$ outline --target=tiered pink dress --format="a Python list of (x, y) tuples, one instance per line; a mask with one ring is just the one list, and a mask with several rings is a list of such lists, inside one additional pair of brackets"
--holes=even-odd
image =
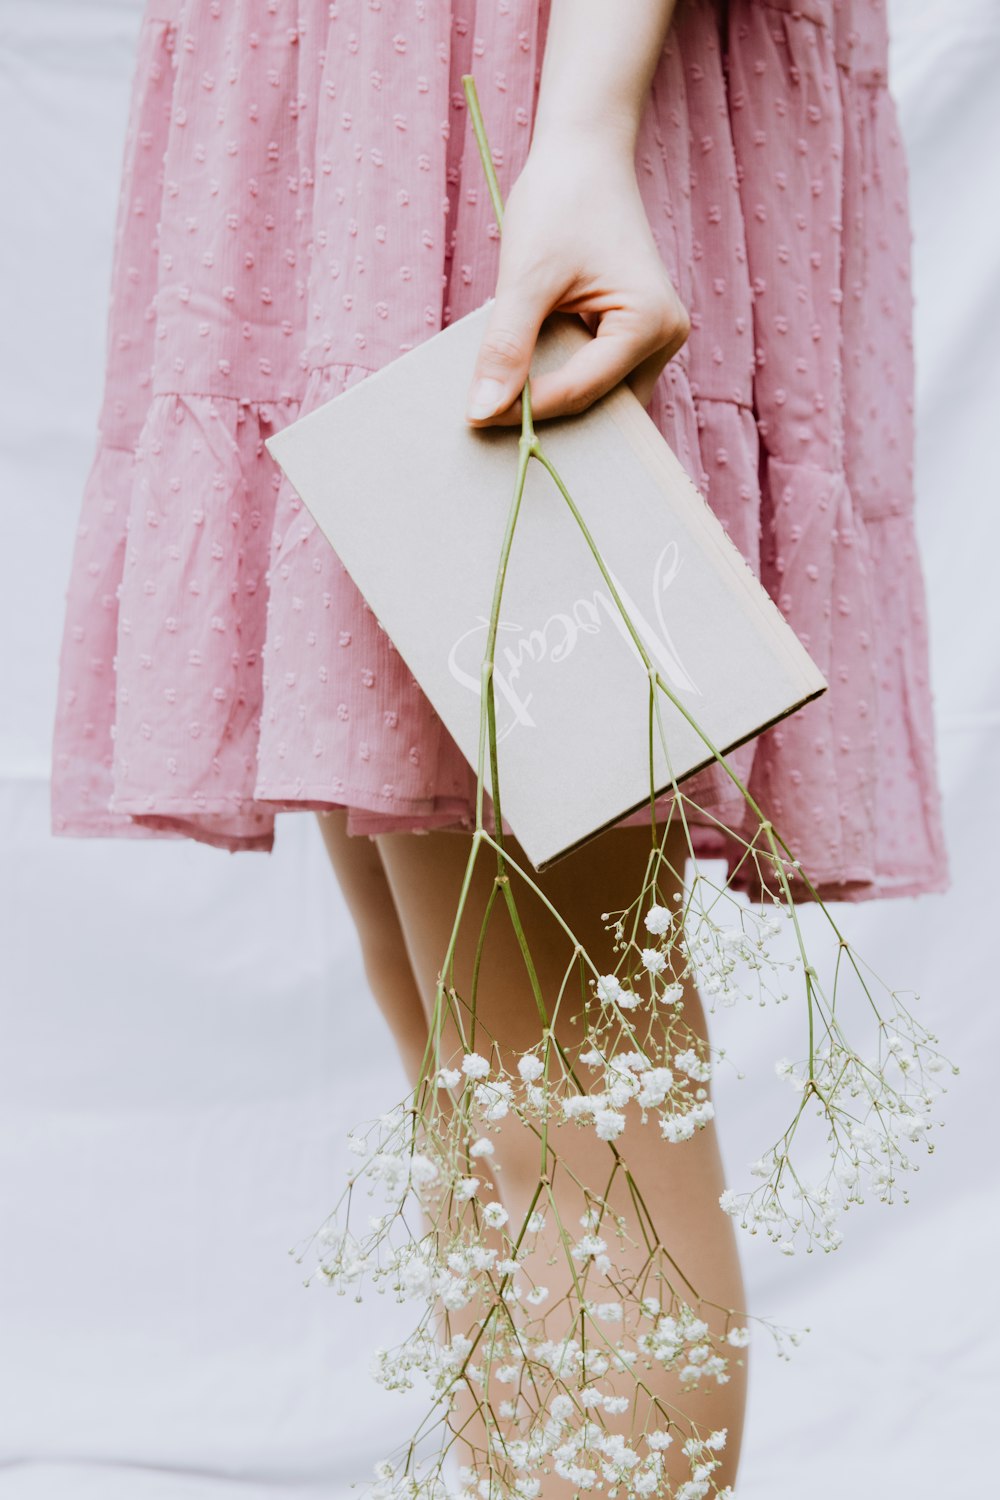
[[(351, 832), (473, 826), (475, 776), (333, 551), (266, 452), (263, 439), (478, 306), (494, 292), (499, 240), (459, 79), (474, 73), (504, 198), (528, 152), (549, 0), (150, 0), (140, 36), (117, 231), (104, 406), (68, 584), (52, 765), (52, 831), (58, 835), (188, 837), (230, 850), (270, 850), (278, 810), (347, 806)], [(638, 180), (659, 250), (692, 317), (691, 339), (663, 373), (649, 411), (831, 684), (828, 692), (728, 757), (827, 900), (945, 890), (950, 880), (941, 822), (923, 578), (914, 529), (910, 253), (905, 162), (887, 77), (884, 0), (681, 0), (646, 103), (636, 155)], [(737, 862), (740, 847), (711, 822), (752, 835), (741, 797), (718, 766), (684, 785), (706, 812), (695, 828), (696, 850)], [(752, 866), (745, 861), (732, 883), (756, 896)]]

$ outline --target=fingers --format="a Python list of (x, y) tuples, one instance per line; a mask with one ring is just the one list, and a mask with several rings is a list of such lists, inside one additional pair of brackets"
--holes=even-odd
[[(532, 416), (537, 419), (580, 413), (627, 377), (631, 389), (644, 406), (649, 404), (656, 381), (669, 360), (681, 349), (691, 330), (687, 312), (674, 296), (655, 309), (640, 313), (633, 309), (612, 309), (603, 315), (594, 338), (557, 369), (531, 378)], [(511, 388), (516, 398), (529, 370), (531, 353), (547, 307), (532, 328), (530, 345), (526, 353), (521, 339), (506, 344), (508, 357), (516, 353), (516, 372), (491, 416), (480, 419), (493, 425), (510, 426), (521, 422), (521, 400), (510, 400)], [(509, 326), (514, 320), (508, 313), (498, 327)], [(484, 351), (492, 333), (489, 329), (484, 339)], [(492, 346), (491, 358), (496, 359), (496, 344)]]
[(483, 422), (504, 411), (519, 395), (526, 381), (539, 330), (550, 305), (538, 290), (532, 298), (519, 288), (516, 293), (498, 288), (494, 304), (479, 351), (467, 401), (466, 418), (473, 423)]
[(649, 405), (658, 378), (668, 363), (680, 350), (686, 341), (690, 331), (690, 323), (685, 314), (683, 322), (671, 342), (662, 350), (656, 352), (639, 363), (627, 378), (627, 382), (641, 404), (645, 407)]

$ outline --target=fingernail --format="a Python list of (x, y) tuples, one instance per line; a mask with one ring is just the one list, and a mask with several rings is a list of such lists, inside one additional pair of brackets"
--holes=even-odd
[(467, 407), (466, 416), (474, 420), (483, 419), (495, 413), (501, 404), (505, 389), (500, 382), (491, 378), (483, 378), (476, 384), (471, 393)]

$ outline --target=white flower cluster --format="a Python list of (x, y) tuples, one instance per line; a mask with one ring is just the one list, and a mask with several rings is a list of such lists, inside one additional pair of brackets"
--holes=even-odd
[[(568, 1394), (554, 1397), (543, 1454), (548, 1461), (545, 1467), (583, 1491), (608, 1488), (609, 1494), (635, 1500), (671, 1494), (675, 1500), (702, 1500), (711, 1493), (718, 1500), (735, 1500), (731, 1487), (719, 1488), (710, 1478), (721, 1462), (715, 1455), (726, 1446), (727, 1428), (710, 1431), (706, 1437), (690, 1436), (680, 1446), (690, 1467), (690, 1479), (671, 1490), (665, 1471), (664, 1453), (675, 1441), (672, 1433), (653, 1427), (631, 1444), (618, 1434), (610, 1433), (596, 1421), (585, 1421), (565, 1437), (565, 1429), (576, 1405)], [(514, 1500), (537, 1500), (543, 1484), (539, 1478), (519, 1471), (525, 1459), (522, 1445), (513, 1444), (504, 1454), (515, 1476), (511, 1485), (504, 1485), (495, 1473), (483, 1478), (469, 1465), (458, 1469), (460, 1488), (453, 1500), (499, 1500), (502, 1495)], [(376, 1483), (372, 1490), (374, 1500), (444, 1500), (450, 1493), (438, 1471), (418, 1475), (385, 1462), (376, 1465)]]
[[(720, 1197), (720, 1206), (752, 1234), (760, 1230), (787, 1256), (794, 1255), (799, 1241), (805, 1239), (807, 1254), (817, 1247), (828, 1253), (838, 1248), (844, 1237), (838, 1222), (852, 1204), (862, 1204), (868, 1188), (884, 1203), (892, 1203), (898, 1175), (915, 1169), (906, 1147), (921, 1143), (934, 1150), (927, 1138), (935, 1101), (943, 1091), (926, 1076), (941, 1071), (944, 1063), (907, 1013), (899, 1012), (891, 1023), (882, 1022), (886, 1056), (863, 1059), (846, 1044), (837, 1026), (828, 1027), (823, 1048), (815, 1054), (811, 1074), (808, 1061), (797, 1065), (784, 1056), (775, 1062), (775, 1072), (800, 1099), (795, 1116), (783, 1137), (750, 1166), (751, 1175), (765, 1180), (762, 1188), (740, 1195), (727, 1188)], [(814, 1180), (800, 1165), (793, 1168), (789, 1148), (800, 1120), (812, 1100), (825, 1132), (829, 1167), (822, 1181)], [(909, 1200), (905, 1189), (899, 1188), (904, 1202)], [(801, 1134), (796, 1143), (803, 1150)]]
[(644, 1123), (649, 1111), (659, 1111), (661, 1135), (669, 1142), (687, 1139), (714, 1117), (714, 1108), (704, 1089), (690, 1090), (690, 1080), (707, 1081), (711, 1074), (710, 1066), (691, 1049), (674, 1053), (674, 1068), (653, 1062), (647, 1053), (635, 1050), (607, 1057), (599, 1048), (591, 1046), (580, 1054), (579, 1061), (591, 1070), (604, 1069), (603, 1090), (562, 1097), (563, 1116), (569, 1120), (591, 1122), (598, 1139), (612, 1142), (624, 1132), (627, 1121), (625, 1108), (631, 1100), (638, 1106)]
[[(642, 1304), (644, 1313), (655, 1321), (652, 1329), (641, 1334), (637, 1341), (640, 1350), (666, 1367), (675, 1368), (684, 1387), (689, 1388), (700, 1384), (703, 1377), (712, 1376), (719, 1385), (728, 1382), (727, 1360), (713, 1351), (708, 1323), (697, 1317), (690, 1305), (683, 1305), (678, 1316), (661, 1315), (657, 1299), (647, 1299)], [(749, 1342), (748, 1330), (733, 1330), (739, 1337), (728, 1341), (735, 1347), (742, 1347), (738, 1340), (745, 1334)]]
[[(575, 1397), (561, 1391), (549, 1402), (548, 1417), (532, 1442), (513, 1441), (505, 1449), (513, 1471), (519, 1476), (513, 1487), (514, 1495), (526, 1500), (538, 1495), (542, 1483), (535, 1473), (543, 1466), (582, 1491), (610, 1487), (614, 1493), (637, 1500), (665, 1493), (664, 1454), (675, 1440), (671, 1432), (655, 1427), (630, 1442), (622, 1434), (608, 1431), (603, 1424), (587, 1417), (586, 1412), (597, 1407), (618, 1414), (627, 1398), (601, 1397), (593, 1389), (584, 1389)], [(723, 1429), (709, 1433), (708, 1438), (691, 1437), (682, 1446), (691, 1468), (691, 1479), (673, 1491), (678, 1500), (694, 1500), (709, 1493), (709, 1476), (720, 1464), (714, 1454), (725, 1446), (727, 1431)], [(479, 1480), (467, 1467), (459, 1475), (466, 1485), (465, 1500), (492, 1500), (489, 1480)]]
[(780, 1004), (790, 998), (787, 979), (781, 981), (777, 976), (800, 970), (801, 955), (777, 957), (769, 944), (784, 931), (784, 920), (792, 917), (791, 909), (776, 900), (772, 912), (747, 906), (739, 906), (739, 925), (721, 926), (710, 913), (689, 914), (685, 946), (699, 994), (712, 1012), (717, 1006), (732, 1007), (744, 996), (755, 996), (759, 1005), (766, 1005), (768, 998)]
[[(420, 1384), (429, 1391), (446, 1425), (460, 1387), (503, 1422), (503, 1452), (512, 1476), (506, 1488), (469, 1470), (464, 1493), (479, 1500), (486, 1493), (524, 1500), (538, 1494), (546, 1474), (557, 1474), (579, 1488), (615, 1488), (621, 1499), (704, 1494), (726, 1434), (689, 1438), (669, 1419), (650, 1424), (648, 1400), (641, 1403), (647, 1431), (639, 1421), (634, 1382), (656, 1369), (675, 1372), (682, 1388), (728, 1381), (728, 1356), (747, 1346), (749, 1329), (734, 1327), (721, 1339), (686, 1301), (661, 1307), (660, 1299), (628, 1291), (628, 1278), (615, 1262), (614, 1237), (604, 1225), (608, 1210), (595, 1203), (583, 1214), (577, 1234), (560, 1233), (583, 1299), (554, 1298), (525, 1271), (547, 1225), (547, 1215), (534, 1208), (523, 1225), (513, 1225), (500, 1200), (484, 1197), (482, 1180), (464, 1170), (469, 1158), (494, 1158), (494, 1141), (477, 1130), (479, 1088), (500, 1082), (488, 1060), (469, 1053), (449, 1083), (467, 1112), (453, 1111), (424, 1137), (418, 1150), (404, 1114), (384, 1116), (368, 1134), (353, 1133), (351, 1151), (365, 1163), (350, 1174), (354, 1193), (364, 1177), (394, 1202), (407, 1184), (426, 1210), (452, 1199), (463, 1205), (461, 1220), (438, 1218), (433, 1230), (419, 1238), (407, 1229), (401, 1212), (372, 1215), (361, 1239), (334, 1223), (320, 1230), (321, 1279), (343, 1291), (367, 1274), (378, 1289), (423, 1306), (407, 1338), (396, 1347), (376, 1351), (371, 1374), (386, 1389), (406, 1392)], [(672, 1069), (653, 1070), (639, 1054), (621, 1054), (604, 1069), (610, 1090), (625, 1080), (629, 1102), (648, 1090), (647, 1107), (661, 1105), (684, 1066), (688, 1084), (704, 1076), (704, 1065), (695, 1051), (677, 1053)], [(439, 1468), (380, 1464), (375, 1493), (443, 1500)], [(690, 1477), (672, 1490), (664, 1472), (665, 1451), (674, 1444), (689, 1459)], [(518, 1070), (522, 1087), (533, 1086), (540, 1075), (537, 1061)], [(458, 1313), (471, 1321), (472, 1334), (457, 1329), (450, 1321)], [(669, 1263), (661, 1256), (656, 1278), (668, 1285)], [(461, 1132), (465, 1150), (455, 1151), (456, 1132)], [(631, 1435), (619, 1428), (632, 1420)]]
[[(689, 1461), (690, 1478), (671, 1492), (664, 1470), (664, 1454), (677, 1440), (671, 1424), (649, 1427), (630, 1436), (607, 1429), (602, 1416), (621, 1417), (633, 1412), (633, 1399), (617, 1390), (601, 1388), (604, 1378), (630, 1368), (636, 1354), (585, 1348), (575, 1339), (528, 1338), (523, 1330), (491, 1340), (492, 1356), (478, 1365), (469, 1360), (473, 1342), (462, 1334), (434, 1347), (422, 1328), (401, 1349), (380, 1350), (374, 1366), (378, 1378), (389, 1389), (410, 1389), (414, 1368), (423, 1366), (437, 1392), (446, 1391), (458, 1368), (485, 1393), (495, 1383), (511, 1392), (505, 1399), (494, 1395), (491, 1404), (505, 1420), (503, 1455), (513, 1475), (511, 1486), (496, 1490), (496, 1476), (483, 1480), (469, 1467), (460, 1472), (467, 1500), (504, 1493), (521, 1500), (539, 1495), (543, 1474), (554, 1473), (582, 1490), (608, 1487), (634, 1500), (671, 1493), (693, 1500), (709, 1493), (709, 1477), (719, 1464), (713, 1455), (725, 1446), (726, 1430), (688, 1437), (679, 1446)], [(655, 1299), (646, 1316), (656, 1318), (655, 1332), (644, 1338), (651, 1360), (679, 1370), (683, 1384), (688, 1388), (704, 1375), (713, 1374), (723, 1383), (725, 1360), (710, 1354), (706, 1325), (687, 1308), (681, 1321), (660, 1317)], [(393, 1483), (402, 1477), (390, 1464), (379, 1465), (380, 1495), (433, 1494), (433, 1488), (399, 1489)], [(732, 1346), (745, 1346), (747, 1330), (733, 1330)], [(534, 1406), (524, 1397), (527, 1390), (536, 1394)]]

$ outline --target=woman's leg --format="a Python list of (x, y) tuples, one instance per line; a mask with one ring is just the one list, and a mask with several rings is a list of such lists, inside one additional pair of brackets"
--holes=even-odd
[[(369, 985), (394, 1038), (411, 1085), (416, 1085), (429, 1036), (424, 1003), (413, 969), (379, 851), (370, 838), (346, 834), (346, 810), (333, 809), (328, 813), (318, 813), (318, 820), (334, 871), (356, 926)], [(452, 1315), (452, 1329), (457, 1332), (471, 1332), (474, 1323), (469, 1312), (460, 1311)]]
[(366, 975), (376, 1001), (391, 1030), (410, 1082), (415, 1084), (427, 1042), (428, 1030), (421, 994), (414, 977), (403, 934), (378, 849), (371, 838), (346, 834), (346, 809), (334, 809), (316, 814), (332, 866), (358, 932)]
[[(725, 1184), (716, 1128), (711, 1122), (686, 1142), (666, 1143), (652, 1121), (643, 1127), (633, 1115), (618, 1143), (664, 1244), (701, 1298), (741, 1314), (746, 1307), (734, 1225), (717, 1203)], [(470, 834), (439, 831), (417, 838), (402, 832), (376, 837), (424, 1005), (431, 1011), (439, 972), (446, 952), (470, 850)], [(603, 973), (614, 971), (617, 956), (601, 914), (629, 907), (642, 888), (651, 839), (646, 828), (610, 829), (539, 875), (532, 875)], [(497, 895), (478, 975), (477, 1014), (497, 1044), (505, 1067), (515, 1069), (517, 1056), (538, 1042), (542, 1027), (505, 902)], [(747, 1383), (747, 1350), (729, 1349), (729, 1381), (722, 1386), (709, 1382), (685, 1392), (667, 1371), (656, 1382), (657, 1393), (706, 1429), (726, 1427), (729, 1434), (713, 1479), (718, 1486), (734, 1482), (741, 1442)], [(571, 956), (571, 944), (543, 904), (515, 873), (510, 876), (513, 894), (544, 996), (557, 994)], [(538, 1141), (530, 1132), (504, 1121), (497, 1139), (498, 1183), (512, 1220), (521, 1223), (541, 1173)], [(496, 874), (496, 854), (481, 848), (455, 954), (455, 988), (466, 996), (483, 914)], [(605, 1191), (612, 1156), (590, 1131), (570, 1125), (559, 1129), (555, 1148), (583, 1183), (599, 1195)], [(554, 1186), (560, 1218), (575, 1237), (586, 1200), (566, 1173), (557, 1173)], [(695, 987), (686, 982), (683, 1018), (700, 1037), (707, 1035), (704, 1011)], [(569, 1285), (561, 1255), (537, 1277), (550, 1288), (553, 1302)], [(638, 1239), (633, 1207), (620, 1178), (609, 1195), (611, 1206), (625, 1214)], [(663, 850), (675, 870), (683, 871), (683, 835), (680, 827)], [(557, 1029), (562, 1040), (576, 1043), (579, 1033), (565, 1007)], [(672, 1448), (667, 1471), (678, 1481), (688, 1476), (687, 1462)], [(696, 1304), (696, 1310), (717, 1334), (725, 1329), (724, 1315)], [(509, 853), (530, 875), (533, 871), (517, 841), (508, 840)], [(624, 1258), (612, 1233), (608, 1240), (619, 1265)], [(676, 887), (668, 881), (659, 888), (669, 901)], [(691, 1288), (678, 1279), (680, 1292), (695, 1303)], [(442, 1042), (445, 1053), (456, 1040), (453, 1030)]]

